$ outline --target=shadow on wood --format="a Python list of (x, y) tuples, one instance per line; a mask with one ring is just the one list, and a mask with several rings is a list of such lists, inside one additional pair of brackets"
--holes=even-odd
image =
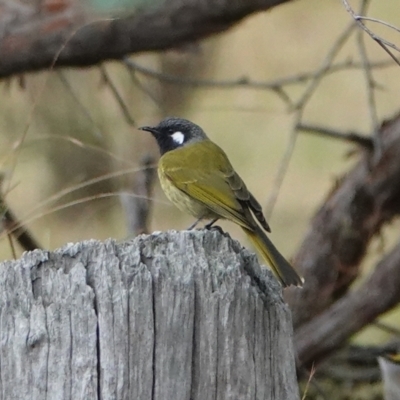
[(0, 332), (1, 336), (0, 361), (0, 387), (3, 399), (124, 399), (153, 400), (263, 399), (298, 400), (290, 312), (282, 300), (280, 287), (269, 271), (259, 266), (255, 257), (237, 243), (215, 231), (170, 232), (143, 235), (124, 243), (91, 241), (68, 245), (54, 252), (36, 251), (25, 254), (20, 260), (2, 263), (0, 270)]

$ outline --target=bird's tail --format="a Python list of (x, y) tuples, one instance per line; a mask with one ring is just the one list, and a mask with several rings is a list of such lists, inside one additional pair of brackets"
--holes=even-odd
[(292, 285), (299, 286), (303, 285), (304, 280), (281, 254), (263, 231), (258, 226), (254, 232), (243, 227), (244, 231), (263, 258), (266, 261), (280, 281), (283, 287), (286, 287)]

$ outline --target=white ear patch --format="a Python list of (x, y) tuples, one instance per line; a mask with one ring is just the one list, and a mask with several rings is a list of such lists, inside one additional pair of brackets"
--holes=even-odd
[(179, 131), (176, 132), (171, 135), (171, 136), (174, 142), (179, 145), (182, 145), (184, 141), (185, 137), (183, 133)]

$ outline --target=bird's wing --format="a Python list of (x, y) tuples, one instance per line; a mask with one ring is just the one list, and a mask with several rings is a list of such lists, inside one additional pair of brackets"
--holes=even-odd
[[(222, 218), (230, 220), (252, 231), (255, 229), (255, 222), (250, 212), (246, 203), (251, 201), (253, 197), (248, 191), (244, 183), (234, 171), (224, 152), (217, 146), (211, 142), (207, 146), (216, 146), (218, 151), (212, 153), (214, 157), (210, 157), (207, 148), (200, 149), (193, 154), (182, 151), (181, 157), (177, 157), (178, 150), (172, 154), (166, 153), (161, 160), (160, 165), (162, 172), (176, 187), (189, 196), (207, 207)], [(186, 154), (190, 160), (186, 159)]]
[(230, 170), (225, 172), (225, 177), (231, 188), (235, 194), (236, 198), (241, 201), (246, 203), (262, 226), (267, 232), (272, 232), (263, 214), (261, 206), (252, 194), (251, 194), (238, 174), (237, 174), (232, 167)]

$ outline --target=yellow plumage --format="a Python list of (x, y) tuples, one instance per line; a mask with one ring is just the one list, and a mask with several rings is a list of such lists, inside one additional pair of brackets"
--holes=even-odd
[(229, 220), (241, 226), (243, 230), (284, 286), (294, 285), (301, 286), (303, 281), (293, 268), (279, 252), (263, 231), (256, 221), (255, 216), (264, 229), (270, 230), (261, 211), (261, 207), (249, 191), (239, 175), (235, 172), (224, 151), (210, 140), (205, 139), (199, 142), (194, 142), (167, 152), (160, 158), (158, 172), (162, 187), (167, 196), (179, 209), (190, 214), (199, 219), (211, 219), (220, 218)]

